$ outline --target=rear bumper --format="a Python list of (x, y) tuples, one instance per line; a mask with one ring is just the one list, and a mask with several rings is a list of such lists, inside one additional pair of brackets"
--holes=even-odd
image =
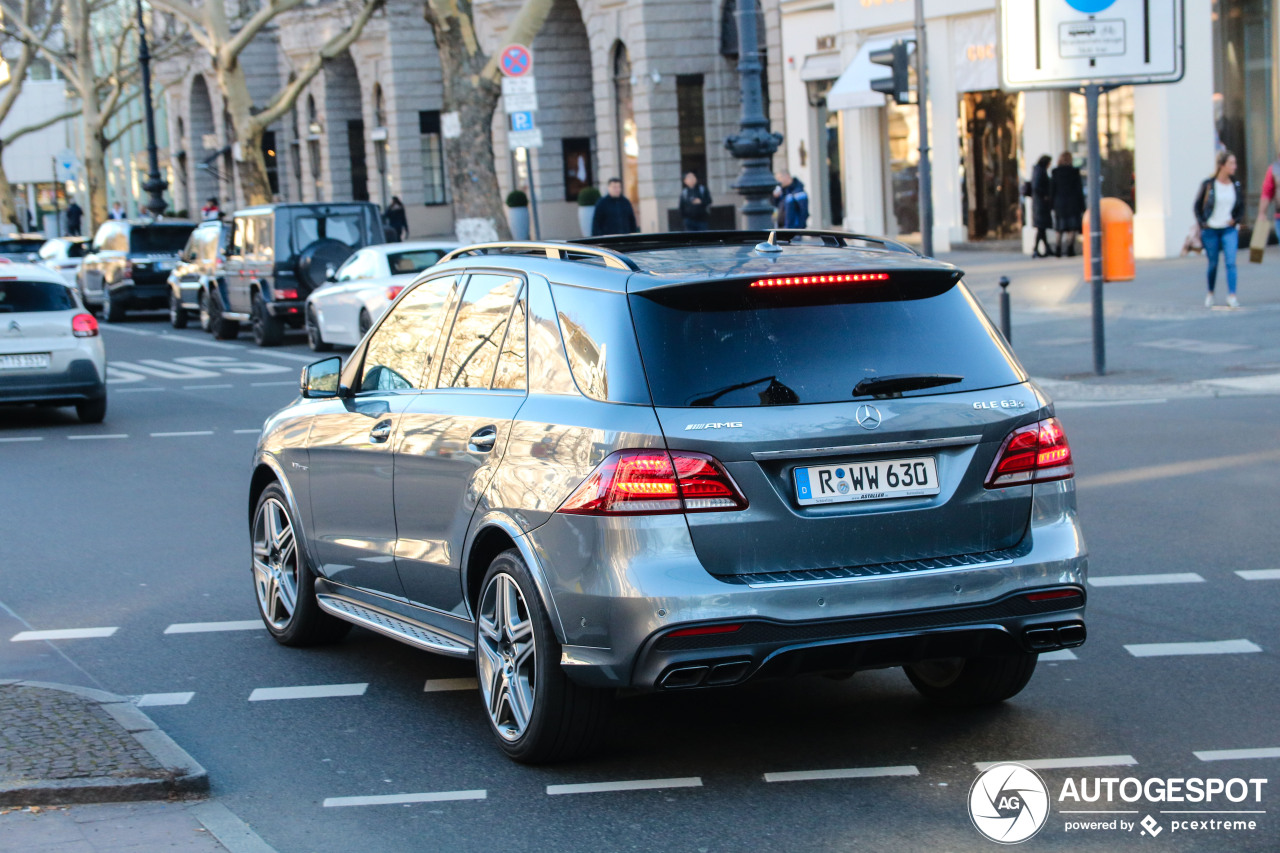
[(305, 314), (306, 299), (296, 300), (277, 300), (265, 303), (267, 314), (295, 325), (301, 324)]
[(135, 308), (150, 308), (167, 307), (169, 303), (170, 288), (167, 282), (139, 284), (128, 279), (108, 287), (112, 299), (118, 301)]
[(65, 400), (68, 405), (77, 402), (101, 399), (106, 396), (106, 382), (93, 362), (87, 359), (76, 359), (70, 363), (66, 371), (40, 374), (28, 373), (14, 375), (8, 374), (0, 375), (0, 403), (60, 402)]

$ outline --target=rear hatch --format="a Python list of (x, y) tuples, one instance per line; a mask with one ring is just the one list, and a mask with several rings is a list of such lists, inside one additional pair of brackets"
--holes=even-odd
[(145, 225), (134, 225), (130, 230), (129, 258), (133, 269), (132, 279), (135, 285), (162, 284), (166, 282), (170, 271), (174, 269), (195, 225), (191, 224)]
[[(46, 369), (50, 366), (45, 355), (55, 351), (74, 348), (78, 341), (73, 335), (72, 319), (77, 311), (78, 306), (70, 290), (61, 283), (6, 277), (0, 274), (0, 378), (7, 371), (21, 372)], [(17, 358), (18, 354), (33, 358)]]
[(897, 265), (893, 272), (781, 277), (680, 284), (633, 291), (629, 299), (652, 397), (670, 450), (708, 453), (722, 461), (750, 503), (745, 511), (686, 514), (698, 556), (712, 574), (727, 575), (830, 569), (983, 554), (1016, 546), (1025, 535), (1032, 506), (1029, 486), (989, 490), (983, 485), (1000, 443), (1015, 426), (1036, 421), (1040, 405), (1017, 362), (953, 269), (931, 264), (919, 271)]

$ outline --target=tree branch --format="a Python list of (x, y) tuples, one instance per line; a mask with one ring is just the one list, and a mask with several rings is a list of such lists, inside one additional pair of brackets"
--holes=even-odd
[(139, 117), (133, 119), (120, 128), (117, 133), (104, 139), (104, 149), (113, 145), (132, 129), (142, 123), (143, 119)]
[[(229, 67), (237, 61), (239, 55), (260, 32), (280, 14), (302, 5), (304, 0), (268, 0), (240, 29), (232, 39), (223, 45), (218, 54), (218, 61)], [(214, 0), (205, 0), (206, 3)]]
[(22, 136), (45, 129), (59, 122), (73, 118), (81, 113), (78, 107), (52, 116), (34, 124), (23, 127), (11, 132), (0, 139), (0, 147), (6, 146), (12, 143)]
[(8, 33), (10, 24), (15, 26), (24, 43), (29, 43), (34, 46), (78, 89), (80, 88), (75, 69), (63, 56), (57, 53), (49, 46), (41, 35), (35, 32), (7, 0), (0, 0), (0, 12), (3, 12), (6, 33)]
[[(544, 24), (553, 4), (553, 0), (525, 0), (504, 36), (505, 43), (530, 45)], [(499, 65), (501, 56), (496, 52), (490, 56), (480, 75), (481, 79), (497, 85), (500, 76)]]

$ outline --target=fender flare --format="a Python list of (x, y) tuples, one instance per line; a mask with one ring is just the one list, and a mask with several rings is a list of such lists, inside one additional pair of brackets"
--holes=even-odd
[[(507, 515), (499, 511), (491, 510), (481, 517), (474, 525), (461, 561), (462, 571), (462, 590), (470, 589), (469, 567), (473, 544), (486, 528), (497, 528), (503, 531), (514, 543), (535, 582), (538, 594), (551, 619), (553, 630), (558, 641), (562, 644), (566, 642), (564, 628), (544, 570), (524, 530)], [(469, 617), (474, 621), (476, 616), (472, 612)]]
[[(292, 487), (279, 462), (271, 453), (263, 451), (255, 454), (252, 471), (256, 472), (263, 465), (271, 469), (275, 480), (280, 486), (285, 495), (289, 510), (300, 535), (295, 534), (295, 540), (302, 555), (306, 566), (316, 577), (323, 577), (316, 566), (309, 552), (309, 541), (306, 522), (303, 517)], [(251, 537), (257, 501), (249, 507), (249, 524)]]

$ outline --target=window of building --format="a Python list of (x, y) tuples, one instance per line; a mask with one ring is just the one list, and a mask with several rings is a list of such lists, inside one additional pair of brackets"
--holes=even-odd
[(680, 144), (681, 176), (693, 171), (704, 183), (707, 179), (707, 165), (704, 96), (704, 77), (700, 74), (678, 75), (676, 79), (678, 117), (678, 128)]
[[(1130, 85), (1103, 92), (1099, 98), (1098, 128), (1102, 161), (1101, 167), (1102, 196), (1119, 198), (1136, 210), (1135, 175), (1135, 157), (1134, 89)], [(1070, 97), (1069, 148), (1077, 166), (1088, 172), (1087, 104), (1084, 95), (1072, 93)], [(1206, 175), (1212, 170), (1212, 162), (1205, 166)], [(1054, 153), (1054, 163), (1056, 167), (1058, 155)], [(1215, 99), (1215, 104), (1221, 104), (1221, 99)]]
[[(1275, 101), (1273, 86), (1275, 25), (1274, 0), (1217, 0), (1214, 4), (1213, 28), (1214, 96), (1216, 147), (1236, 153), (1238, 164), (1237, 178), (1246, 192), (1250, 209), (1256, 205), (1267, 169), (1275, 156), (1274, 143)], [(1205, 163), (1205, 175), (1212, 171), (1212, 163)]]
[(441, 132), (441, 119), (439, 111), (419, 111), (419, 122), (423, 176), (424, 205), (442, 205), (448, 203), (443, 144)]
[(270, 190), (273, 196), (280, 194), (279, 171), (279, 164), (276, 147), (276, 133), (272, 131), (265, 131), (262, 138), (262, 148), (267, 174)]
[(632, 88), (632, 70), (628, 52), (625, 46), (620, 42), (614, 47), (613, 78), (615, 94), (615, 115), (617, 123), (618, 159), (622, 169), (621, 176), (624, 194), (632, 201), (633, 205), (639, 205), (638, 167), (640, 155), (638, 134), (634, 110)]
[(900, 105), (890, 102), (886, 108), (890, 180), (890, 187), (887, 194), (889, 211), (885, 221), (896, 224), (896, 235), (917, 235), (920, 230), (918, 182), (919, 144), (918, 107)]
[(595, 185), (591, 151), (591, 139), (586, 137), (562, 138), (562, 152), (565, 180), (565, 201), (576, 202), (579, 192), (585, 187)]

